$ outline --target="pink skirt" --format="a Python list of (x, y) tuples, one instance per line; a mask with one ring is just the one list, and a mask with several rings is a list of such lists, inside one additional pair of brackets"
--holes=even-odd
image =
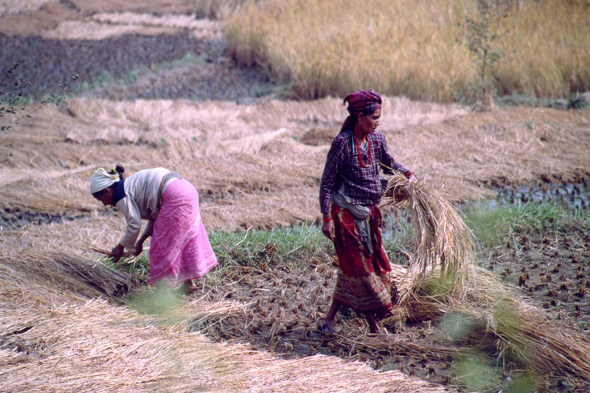
[(209, 241), (208, 236), (200, 216), (198, 192), (192, 184), (184, 179), (178, 179), (171, 182), (167, 187), (162, 197), (162, 205), (158, 216), (154, 223), (153, 233), (149, 251), (150, 259), (150, 281), (154, 286), (163, 280), (173, 285), (189, 280), (202, 277), (217, 265), (217, 259)]

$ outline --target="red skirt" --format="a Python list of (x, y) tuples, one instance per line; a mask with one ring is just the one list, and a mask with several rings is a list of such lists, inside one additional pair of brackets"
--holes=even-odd
[(368, 251), (361, 241), (355, 218), (351, 212), (336, 205), (332, 205), (331, 214), (333, 218), (335, 230), (335, 247), (338, 260), (338, 272), (337, 281), (333, 296), (335, 301), (342, 303), (360, 313), (376, 313), (378, 317), (386, 315), (392, 309), (391, 284), (390, 275), (391, 265), (383, 245), (382, 234), (382, 214), (376, 206), (371, 207), (369, 222), (373, 250), (373, 254), (369, 255)]

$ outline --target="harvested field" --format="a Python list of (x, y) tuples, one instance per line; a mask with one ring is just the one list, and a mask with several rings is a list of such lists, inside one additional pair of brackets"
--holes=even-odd
[[(368, 386), (375, 392), (442, 392), (443, 388), (407, 377), (397, 370), (380, 374), (361, 362), (344, 362), (338, 358), (319, 355), (291, 361), (278, 359), (271, 354), (256, 351), (248, 346), (236, 344), (214, 344), (199, 333), (191, 333), (187, 327), (191, 318), (202, 313), (231, 312), (240, 308), (228, 302), (207, 303), (202, 300), (187, 303), (172, 313), (160, 315), (142, 315), (95, 297), (96, 290), (83, 280), (73, 282), (70, 273), (79, 273), (81, 268), (105, 268), (95, 261), (79, 258), (76, 266), (64, 264), (72, 270), (55, 271), (51, 264), (58, 260), (68, 261), (65, 255), (56, 255), (52, 258), (32, 257), (26, 260), (0, 259), (1, 303), (0, 349), (2, 358), (3, 391), (41, 391), (121, 392), (128, 391), (193, 391), (197, 389), (224, 392), (244, 391), (271, 392), (360, 391)], [(31, 265), (35, 265), (36, 274), (29, 273)], [(71, 281), (70, 286), (63, 287), (65, 281)]]
[[(60, 91), (59, 86), (68, 82), (68, 92), (115, 100), (153, 99), (230, 100), (249, 100), (253, 97), (269, 94), (275, 87), (256, 70), (237, 67), (227, 54), (227, 45), (222, 34), (223, 23), (206, 20), (196, 20), (193, 15), (164, 14), (159, 16), (151, 13), (138, 14), (129, 12), (84, 14), (53, 4), (61, 10), (50, 17), (35, 14), (39, 19), (53, 21), (50, 25), (24, 19), (23, 14), (3, 17), (0, 29), (0, 65), (6, 70), (18, 63), (18, 68), (0, 80), (0, 91), (11, 91), (16, 81), (31, 84), (21, 93), (26, 97), (37, 100)], [(70, 79), (78, 74), (77, 80)], [(38, 59), (34, 63), (28, 59)]]
[[(329, 142), (324, 135), (323, 142), (303, 143), (314, 135), (336, 134), (344, 112), (337, 99), (326, 99), (309, 103), (266, 100), (257, 105), (224, 102), (154, 101), (116, 102), (86, 99), (69, 100), (62, 108), (49, 107), (37, 113), (17, 130), (2, 135), (3, 143), (17, 142), (12, 150), (13, 160), (1, 169), (3, 188), (0, 192), (5, 208), (53, 213), (103, 210), (86, 197), (87, 180), (97, 165), (109, 166), (121, 161), (131, 172), (150, 166), (164, 166), (183, 174), (198, 187), (201, 194), (205, 224), (210, 228), (270, 227), (314, 220), (318, 217), (317, 188)], [(590, 145), (587, 126), (590, 117), (587, 111), (566, 112), (550, 109), (515, 108), (480, 114), (468, 114), (459, 107), (419, 103), (399, 98), (387, 98), (381, 128), (395, 157), (425, 178), (444, 183), (451, 200), (461, 201), (494, 195), (490, 186), (508, 181), (515, 184), (539, 181), (550, 174), (566, 180), (587, 176)], [(55, 180), (62, 176), (69, 188), (62, 187)]]
[[(83, 74), (67, 88), (76, 95), (58, 105), (26, 106), (23, 113), (34, 112), (0, 135), (0, 160), (0, 373), (5, 391), (81, 391), (350, 392), (433, 392), (468, 389), (485, 392), (512, 389), (520, 382), (541, 392), (587, 392), (584, 364), (559, 369), (522, 366), (531, 353), (547, 356), (547, 352), (525, 352), (502, 341), (501, 330), (476, 329), (454, 341), (444, 326), (458, 321), (440, 317), (459, 314), (456, 308), (405, 298), (413, 314), (401, 309), (383, 324), (389, 335), (371, 338), (363, 319), (351, 310), (338, 315), (336, 335), (324, 338), (318, 328), (329, 305), (336, 275), (332, 247), (319, 231), (318, 186), (329, 146), (347, 113), (337, 97), (304, 102), (285, 99), (286, 86), (273, 85), (258, 69), (241, 68), (230, 58), (224, 36), (224, 22), (195, 19), (194, 1), (143, 2), (71, 0), (18, 2), (23, 7), (13, 12), (13, 3), (0, 0), (0, 65), (22, 64), (11, 76), (33, 82), (27, 93), (36, 100), (74, 74)], [(470, 206), (501, 194), (498, 204), (525, 204), (537, 198), (560, 195), (580, 217), (563, 223), (553, 216), (541, 225), (508, 227), (492, 244), (483, 240), (473, 253), (480, 266), (493, 273), (479, 282), (496, 285), (498, 277), (515, 287), (505, 293), (511, 305), (528, 312), (556, 338), (554, 328), (564, 327), (560, 348), (588, 339), (590, 263), (586, 192), (590, 174), (590, 110), (511, 107), (476, 114), (457, 105), (413, 101), (403, 97), (386, 97), (379, 130), (386, 136), (392, 156), (416, 172), (421, 181), (440, 191), (450, 205)], [(203, 291), (191, 297), (155, 299), (166, 310), (155, 312), (150, 303), (158, 295), (146, 287), (145, 257), (125, 260), (113, 267), (98, 251), (113, 248), (126, 228), (120, 213), (103, 207), (88, 194), (89, 177), (98, 166), (110, 167), (122, 162), (128, 175), (145, 168), (161, 166), (180, 173), (198, 188), (202, 216), (221, 264), (202, 281)], [(396, 280), (403, 280), (415, 246), (410, 213), (388, 206), (385, 233)], [(465, 382), (470, 374), (488, 373), (491, 386), (478, 388)], [(482, 328), (480, 309), (460, 310)], [(10, 79), (1, 79), (1, 91), (12, 87)], [(471, 299), (486, 300), (480, 292), (470, 290)], [(2, 124), (17, 119), (8, 115), (0, 118)], [(469, 363), (482, 364), (482, 369), (469, 369)]]

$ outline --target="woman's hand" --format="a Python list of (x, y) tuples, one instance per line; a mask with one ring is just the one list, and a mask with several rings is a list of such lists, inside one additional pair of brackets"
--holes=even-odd
[(135, 246), (135, 250), (134, 254), (135, 256), (139, 256), (142, 253), (143, 249), (143, 241), (141, 240), (137, 242)]
[(323, 234), (327, 237), (333, 242), (334, 240), (334, 230), (333, 221), (329, 220), (331, 221), (325, 222), (324, 222), (322, 226), (322, 230)]
[(408, 177), (408, 183), (416, 183), (417, 181), (416, 175), (412, 174)]
[(124, 247), (122, 245), (118, 244), (115, 248), (113, 248), (111, 252), (111, 256), (113, 260), (114, 263), (118, 262), (122, 256), (124, 251)]

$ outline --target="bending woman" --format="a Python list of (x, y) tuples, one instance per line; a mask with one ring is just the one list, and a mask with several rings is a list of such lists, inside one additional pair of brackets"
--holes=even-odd
[(380, 333), (377, 320), (388, 314), (392, 307), (390, 272), (391, 266), (382, 242), (382, 216), (377, 204), (382, 196), (386, 183), (380, 176), (380, 167), (388, 174), (393, 170), (401, 172), (411, 181), (416, 181), (415, 175), (405, 167), (399, 163), (389, 154), (386, 139), (383, 134), (376, 132), (381, 114), (382, 99), (379, 94), (371, 90), (355, 92), (345, 97), (343, 105), (347, 103), (349, 115), (343, 124), (340, 132), (333, 141), (327, 159), (320, 186), (320, 203), (323, 216), (322, 232), (333, 241), (338, 259), (338, 275), (331, 306), (325, 320), (323, 330), (330, 333), (334, 331), (334, 318), (341, 306), (345, 305), (364, 315), (372, 333)]
[[(90, 193), (106, 206), (115, 206), (124, 216), (127, 222), (127, 229), (119, 243), (112, 251), (112, 257), (116, 263), (121, 257), (125, 248), (133, 250), (136, 256), (142, 252), (144, 241), (152, 235), (150, 250), (150, 283), (156, 285), (164, 281), (170, 285), (182, 284), (184, 289), (190, 292), (197, 290), (192, 280), (203, 276), (218, 264), (200, 215), (198, 193), (193, 185), (179, 175), (163, 168), (156, 168), (139, 171), (125, 179), (123, 178), (124, 168), (118, 164), (115, 169), (109, 172), (102, 168), (97, 169), (91, 178)], [(138, 240), (142, 219), (148, 220), (145, 230)]]

